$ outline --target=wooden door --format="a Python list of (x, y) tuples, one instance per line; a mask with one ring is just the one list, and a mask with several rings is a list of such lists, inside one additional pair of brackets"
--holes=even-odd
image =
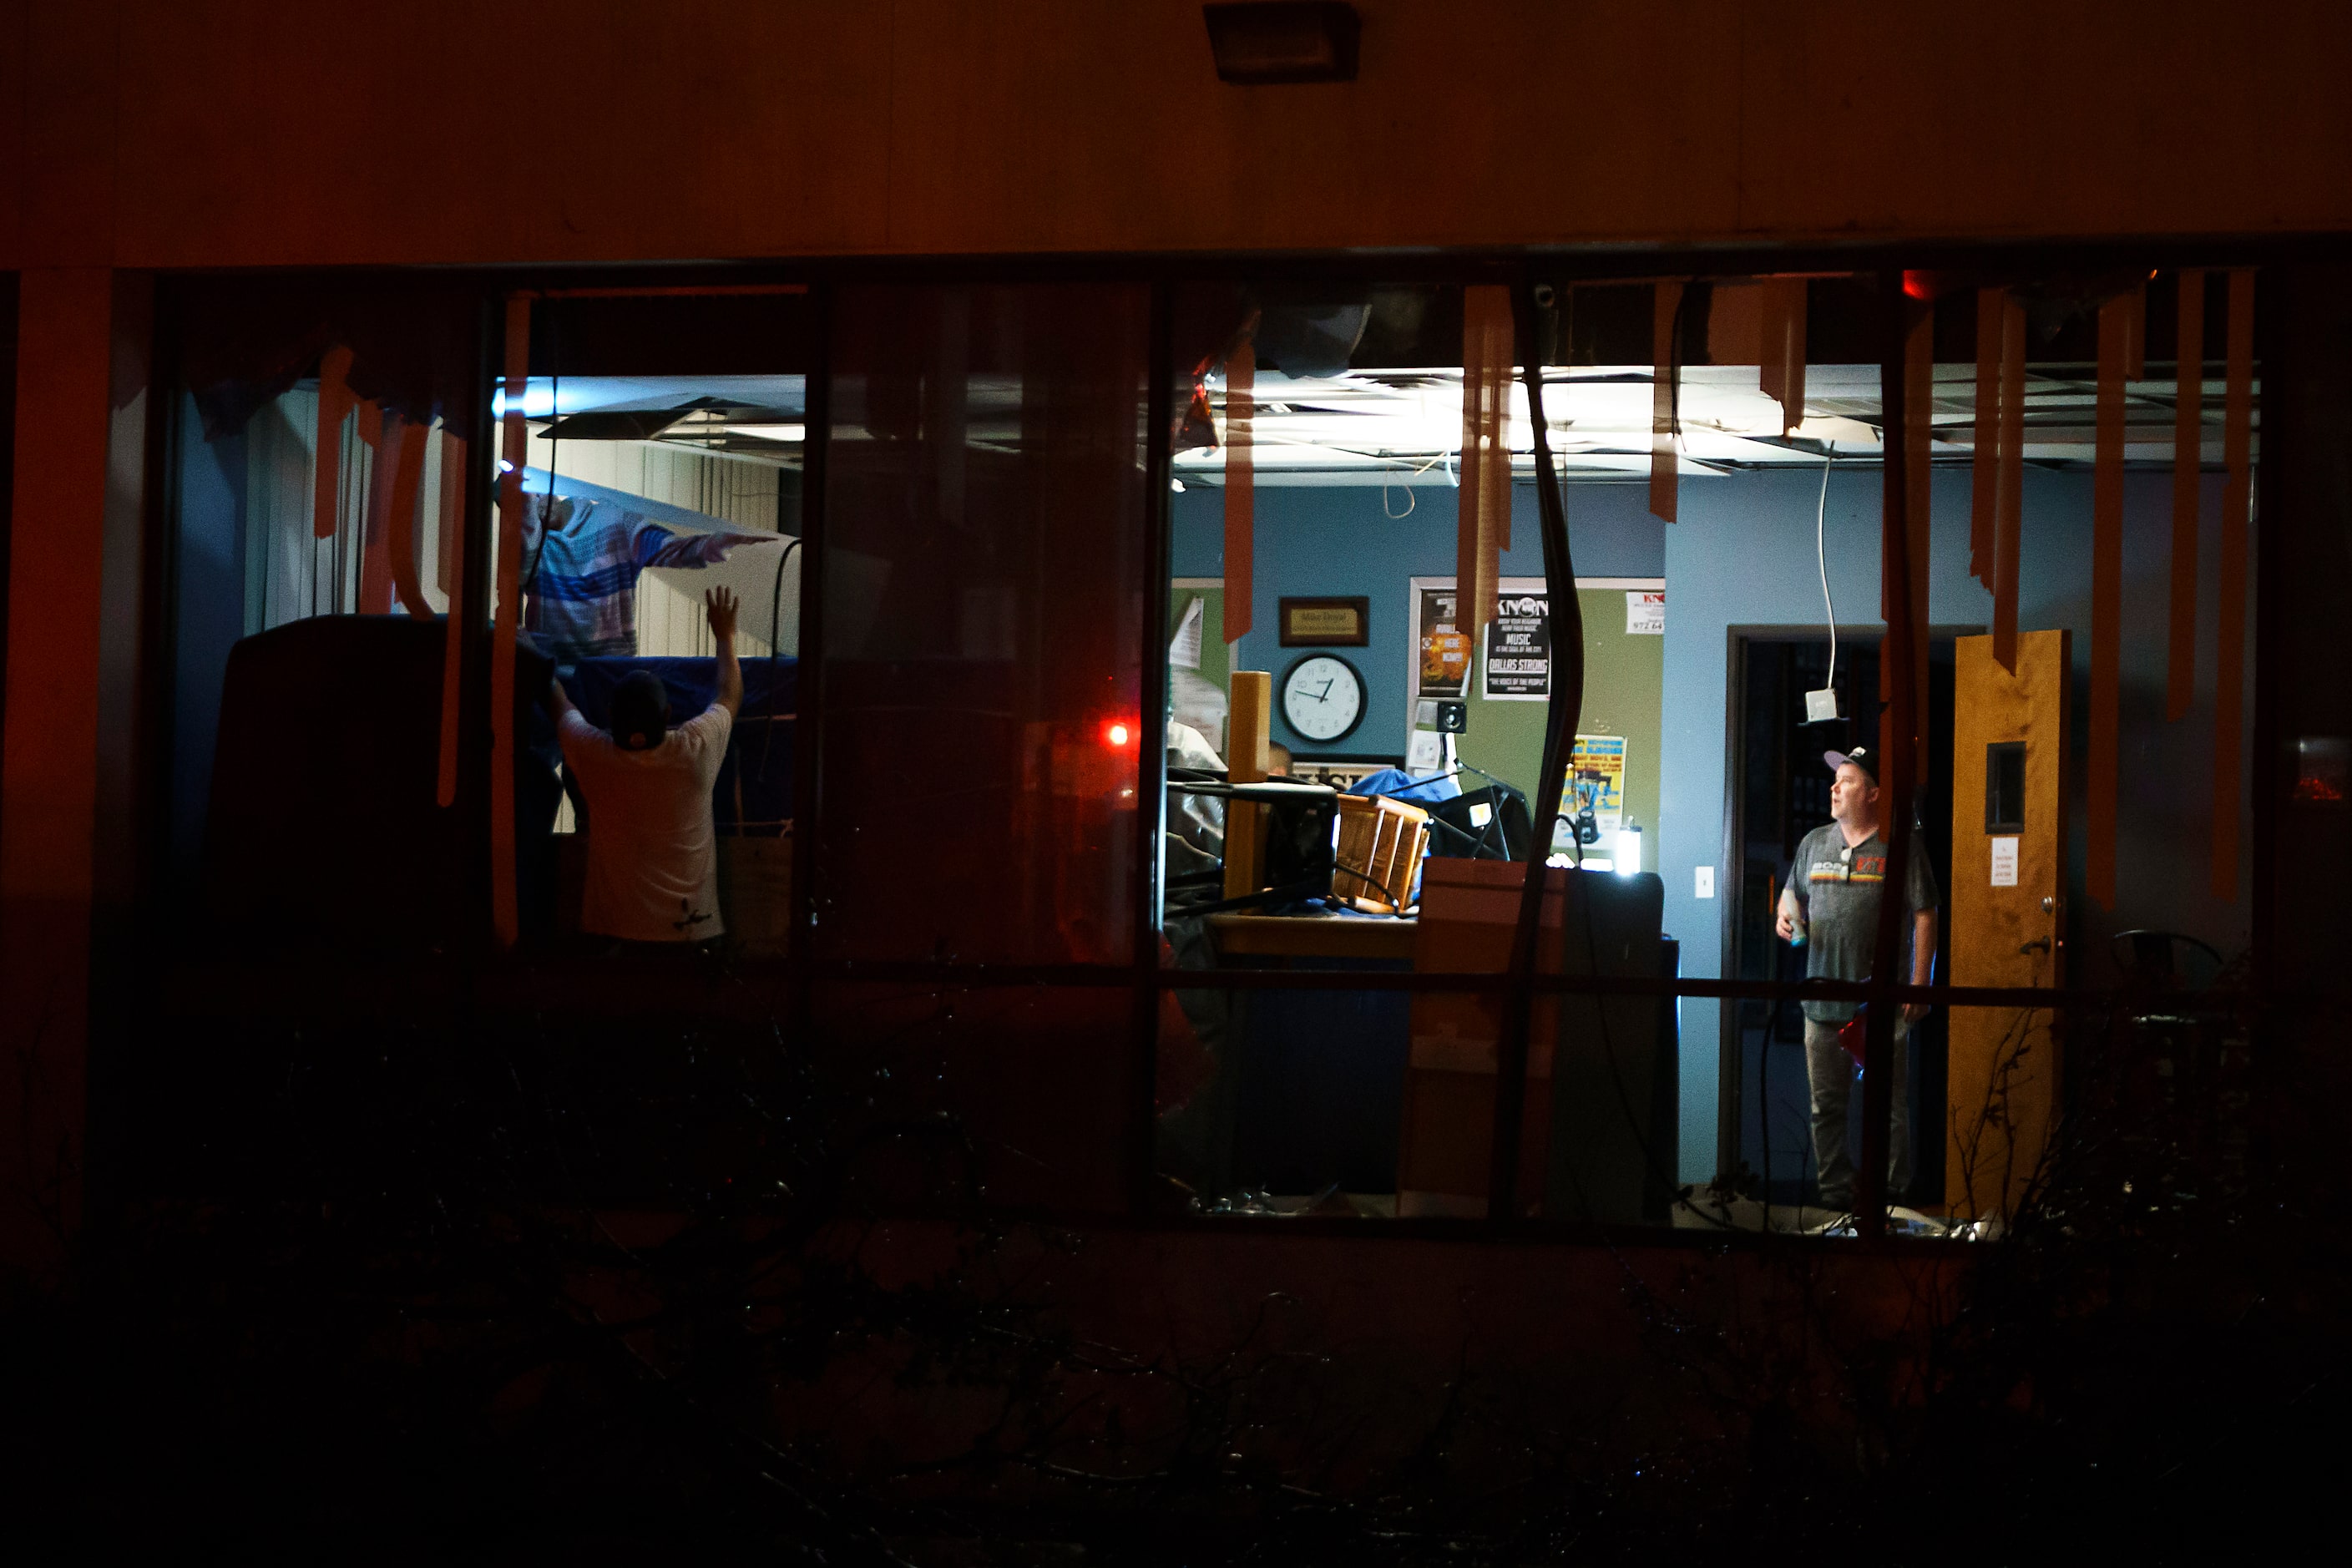
[[(2066, 631), (2020, 633), (2014, 676), (1994, 661), (1991, 637), (1958, 638), (1953, 755), (1952, 887), (1949, 890), (1951, 984), (2053, 988), (2063, 984), (2069, 639)], [(2049, 1009), (1954, 1008), (1949, 1019), (1947, 1197), (1954, 1217), (2011, 1216), (2042, 1164), (2059, 1106), (2059, 1043)]]

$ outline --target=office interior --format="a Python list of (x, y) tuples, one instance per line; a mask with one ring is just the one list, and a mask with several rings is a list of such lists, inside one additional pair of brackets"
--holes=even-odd
[[(1672, 328), (1682, 352), (1674, 522), (1654, 508), (1653, 288), (1578, 289), (1567, 350), (1546, 373), (1545, 410), (1563, 488), (1589, 661), (1579, 734), (1622, 742), (1623, 807), (1658, 887), (1661, 924), (1687, 978), (1801, 981), (1803, 958), (1772, 936), (1772, 904), (1802, 833), (1828, 820), (1826, 751), (1880, 742), (1882, 407), (1862, 291), (1844, 280), (1813, 282), (1802, 421), (1790, 427), (1739, 351), (1742, 282), (1727, 280)], [(2118, 744), (2126, 758), (2115, 826), (2117, 887), (2106, 905), (2086, 895), (2084, 768), (2097, 398), (2095, 309), (2051, 298), (2032, 307), (2024, 387), (2019, 625), (2069, 634), (2073, 694), (2062, 931), (2075, 984), (2115, 984), (2144, 958), (2153, 931), (2181, 984), (2209, 984), (2248, 946), (2246, 870), (2234, 868), (2234, 897), (2215, 897), (2208, 861), (2215, 742), (2211, 642), (2179, 718), (2166, 713), (2178, 386), (2169, 365), (2147, 365), (2125, 385)], [(1245, 668), (1280, 675), (1298, 656), (1266, 614), (1286, 597), (1363, 596), (1372, 623), (1363, 648), (1337, 650), (1362, 667), (1367, 717), (1341, 745), (1317, 745), (1275, 703), (1265, 728), (1301, 779), (1402, 761), (1419, 731), (1417, 588), (1454, 579), (1461, 371), (1383, 362), (1378, 290), (1353, 363), (1339, 374), (1255, 370), (1255, 624), (1241, 640), (1175, 676), (1179, 718), (1217, 721), (1215, 693), (1183, 710), (1187, 687)], [(1231, 1212), (1456, 1215), (1486, 1213), (1492, 1100), (1454, 1083), (1443, 1007), (1417, 994), (1257, 990), (1199, 1010), (1241, 1070), (1206, 1130), (1170, 1118), (1169, 1168), (1207, 1176)], [(1617, 1160), (1647, 1167), (1598, 1218), (1654, 1223), (1820, 1226), (1797, 1002), (1685, 997), (1661, 1021), (1644, 1081), (1598, 1084), (1605, 1121), (1639, 1128)], [(1948, 298), (1935, 317), (1924, 710), (1928, 762), (1915, 816), (1944, 905), (1935, 975), (1951, 979), (1956, 648), (1994, 625), (1991, 585), (1969, 570), (1977, 381), (1973, 321)], [(1961, 1185), (1945, 1010), (1916, 1026), (1900, 1067), (1916, 1150), (1902, 1206), (1932, 1231)], [(1171, 625), (1202, 599), (1212, 626), (1224, 590), (1220, 454), (1205, 448), (1176, 456)], [(2209, 281), (2194, 611), (2209, 632), (2221, 616), (2224, 300)], [(1541, 732), (1475, 684), (1448, 757), (1465, 786), (1500, 778), (1531, 791)], [(1428, 963), (1411, 942), (1335, 936), (1319, 954), (1235, 911), (1207, 916), (1276, 966)], [(1499, 563), (1505, 580), (1539, 574), (1532, 452), (1514, 437), (1512, 543)], [(1519, 1183), (1532, 1214), (1580, 1196), (1531, 1158)], [(1834, 684), (1840, 717), (1809, 723), (1803, 693)], [(1627, 597), (1664, 594), (1663, 626), (1636, 621)], [(2246, 706), (2224, 753), (2243, 768)], [(1413, 1163), (1455, 1190), (1415, 1185)], [(1616, 872), (1611, 855), (1586, 850), (1584, 865)], [(2177, 289), (2145, 318), (2178, 313)], [(1531, 1104), (1526, 1143), (1543, 1136)]]
[[(1510, 928), (1482, 917), (1543, 860), (1566, 931), (1617, 933), (1651, 979), (1799, 979), (1801, 965), (1769, 928), (1797, 837), (1827, 819), (1825, 751), (1881, 742), (1884, 405), (1874, 278), (1798, 279), (1794, 351), (1762, 339), (1789, 279), (1675, 280), (1557, 281), (1540, 365), (1545, 430), (1570, 538), (1585, 672), (1563, 823), (1507, 830), (1536, 801), (1559, 650), (1506, 668), (1491, 640), (1505, 625), (1555, 629), (1524, 365), (1502, 356), (1504, 511), (1489, 565), (1501, 615), (1454, 645), (1464, 552), (1465, 285), (1294, 277), (1182, 284), (1170, 292), (1171, 384), (1151, 387), (1153, 291), (1130, 281), (868, 284), (814, 299), (801, 289), (541, 300), (531, 310), (520, 491), (646, 517), (677, 532), (760, 535), (719, 566), (646, 571), (635, 591), (635, 650), (592, 665), (652, 662), (685, 702), (709, 682), (701, 591), (724, 584), (741, 598), (751, 700), (715, 801), (733, 954), (789, 963), (794, 898), (814, 911), (808, 958), (1134, 965), (1146, 938), (1202, 983), (1163, 992), (1154, 1031), (1160, 1194), (1203, 1215), (1446, 1218), (1486, 1214), (1497, 1014), (1472, 994), (1213, 984), (1220, 971), (1501, 971)], [(497, 576), (508, 512), (466, 479), (517, 405), (477, 355), (417, 349), (415, 320), (466, 324), (429, 298), (395, 322), (248, 313), (269, 353), (224, 351), (237, 328), (193, 324), (174, 424), (175, 632), (169, 841), (190, 900), (249, 925), (287, 925), (286, 879), (366, 889), (339, 903), (389, 930), (467, 850), (406, 867), (352, 848), (288, 871), (292, 778), (340, 784), (300, 826), (336, 841), (379, 775), (446, 782), (454, 744), (440, 681), (472, 628), (448, 629), (466, 572)], [(2221, 890), (2211, 846), (2217, 798), (2251, 837), (2215, 759), (2245, 767), (2252, 659), (2217, 715), (2221, 627), (2252, 635), (2251, 576), (2220, 521), (2228, 491), (2231, 276), (2203, 273), (2194, 551), (2176, 560), (2179, 275), (2022, 281), (2014, 616), (2020, 637), (2060, 632), (2053, 939), (2030, 984), (2111, 984), (2159, 931), (2184, 986), (2208, 984), (2249, 944), (2246, 856)], [(1517, 1201), (1526, 1215), (1633, 1224), (1820, 1226), (1790, 999), (1538, 998)], [(1955, 879), (1983, 880), (1986, 831), (1958, 820), (1958, 744), (1998, 609), (1977, 528), (1979, 293), (1922, 285), (1932, 342), (1925, 563), (1927, 771), (1915, 809), (1944, 906), (1937, 979), (1952, 981)], [(915, 1069), (984, 1047), (998, 1069), (963, 1075), (961, 1094), (1083, 1110), (1123, 1092), (1097, 1040), (1130, 1027), (1125, 994), (966, 995), (827, 989), (816, 1013)], [(2112, 892), (2094, 897), (2084, 768), (2091, 722), (2103, 304), (2130, 294), (2142, 334), (2122, 388)], [(1135, 848), (1162, 766), (1239, 788), (1259, 771), (1328, 791), (1320, 887), (1274, 900), (1268, 847), (1231, 854), (1225, 830), (1294, 827), (1298, 806), (1170, 790), (1157, 865)], [(553, 773), (515, 786), (520, 942), (572, 940), (580, 826)], [(1903, 1207), (1927, 1230), (1951, 1214), (1952, 1038), (1942, 1009), (1913, 1034), (1901, 1072), (1921, 1158)], [(368, 756), (302, 762), (245, 714), (352, 681), (400, 691)], [(1003, 1190), (1050, 1200), (1103, 1163), (1084, 1129), (1027, 1149)], [(1343, 664), (1360, 710), (1337, 734), (1285, 703), (1285, 680), (1310, 659)], [(1412, 857), (1370, 878), (1345, 841), (1365, 804)], [(1246, 525), (1234, 532), (1234, 353), (1247, 346)], [(403, 647), (336, 644), (321, 621), (406, 620)], [(2190, 678), (2173, 678), (2175, 581), (2190, 580)], [(823, 755), (803, 764), (801, 696), (821, 672)], [(593, 703), (597, 671), (523, 665)], [(1248, 616), (1231, 618), (1234, 542), (1248, 546)], [(1836, 717), (1808, 719), (1806, 692), (1835, 689)], [(1563, 933), (1537, 962), (1577, 969)]]

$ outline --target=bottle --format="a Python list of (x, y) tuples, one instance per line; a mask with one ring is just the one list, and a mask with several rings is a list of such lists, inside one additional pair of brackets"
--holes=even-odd
[(1790, 945), (1794, 949), (1801, 949), (1806, 945), (1808, 938), (1808, 924), (1803, 913), (1801, 909), (1793, 917)]

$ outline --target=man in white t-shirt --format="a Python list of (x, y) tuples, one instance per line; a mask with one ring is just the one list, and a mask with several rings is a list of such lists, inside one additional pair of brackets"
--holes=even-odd
[(550, 688), (563, 758), (588, 804), (587, 861), (582, 930), (590, 934), (643, 942), (698, 942), (724, 931), (718, 901), (712, 795), (744, 689), (734, 646), (738, 605), (731, 592), (719, 587), (706, 595), (707, 612), (718, 651), (714, 700), (701, 714), (673, 729), (665, 689), (649, 671), (632, 672), (615, 689), (611, 733), (592, 725), (571, 703), (559, 680)]

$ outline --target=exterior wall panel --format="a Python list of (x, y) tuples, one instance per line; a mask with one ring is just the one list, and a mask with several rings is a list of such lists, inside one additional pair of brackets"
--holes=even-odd
[(1717, 243), (2336, 231), (2352, 227), (2352, 186), (2312, 174), (2352, 161), (2352, 104), (2335, 71), (2352, 52), (2352, 10), (2309, 1), (2205, 10), (2147, 5), (1766, 8), (1698, 0), (1630, 8), (1477, 0), (1444, 6), (1365, 0), (1361, 78), (1354, 84), (1243, 89), (1216, 80), (1197, 5), (1181, 0), (1105, 6), (1079, 0), (851, 8), (803, 0), (717, 12), (593, 0), (560, 14), (419, 0), (397, 19), (281, 0), (232, 0), (199, 9), (127, 0), (13, 30), (25, 52), (0, 71), (24, 84), (25, 137), (0, 141), (21, 200), (0, 222), (0, 266), (73, 247), (85, 261), (155, 268), (1368, 247)]

